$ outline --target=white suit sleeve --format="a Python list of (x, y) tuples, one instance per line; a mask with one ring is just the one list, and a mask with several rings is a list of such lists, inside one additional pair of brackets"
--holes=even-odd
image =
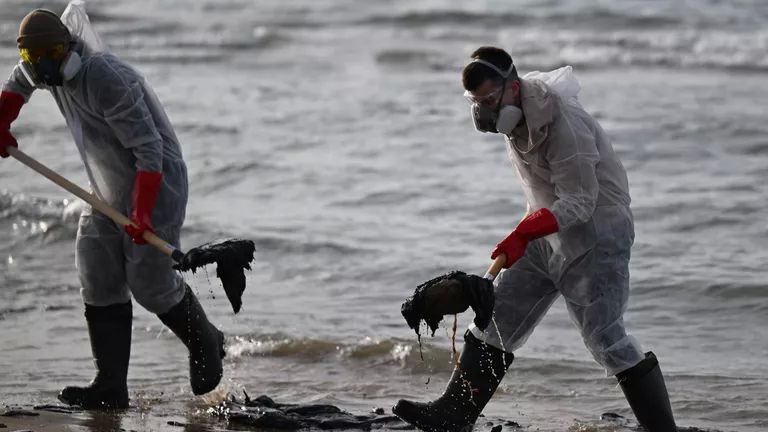
[(599, 191), (599, 186), (596, 174), (596, 166), (600, 159), (595, 140), (594, 131), (583, 121), (575, 115), (566, 111), (550, 125), (550, 131), (547, 144), (546, 155), (551, 171), (551, 181), (554, 185), (556, 200), (551, 209), (557, 220), (560, 230), (582, 223), (586, 223), (593, 215)]
[(30, 82), (30, 78), (25, 75), (20, 64), (17, 64), (12, 71), (8, 79), (4, 84), (2, 90), (22, 95), (26, 101), (28, 101), (35, 89), (34, 84)]
[(106, 58), (98, 58), (92, 68), (92, 77), (88, 80), (95, 96), (96, 111), (103, 115), (105, 120), (109, 125), (123, 146), (131, 150), (137, 159), (136, 169), (140, 170), (158, 172), (162, 172), (163, 143), (150, 111), (145, 102), (141, 77), (129, 70), (115, 68)]

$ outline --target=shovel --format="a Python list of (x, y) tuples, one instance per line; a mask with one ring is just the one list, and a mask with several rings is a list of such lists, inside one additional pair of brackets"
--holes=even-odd
[[(173, 268), (182, 271), (190, 271), (194, 272), (199, 268), (215, 262), (217, 266), (216, 272), (221, 281), (228, 299), (232, 306), (234, 313), (238, 313), (242, 305), (242, 294), (245, 288), (245, 280), (244, 269), (251, 269), (250, 264), (254, 258), (255, 246), (252, 240), (228, 239), (213, 243), (208, 243), (196, 248), (189, 250), (186, 254), (165, 241), (150, 231), (144, 231), (142, 237), (145, 241), (173, 259), (176, 263)], [(8, 146), (6, 150), (13, 157), (22, 163), (83, 200), (104, 215), (120, 226), (134, 224), (131, 220), (94, 195), (81, 188), (13, 146)]]

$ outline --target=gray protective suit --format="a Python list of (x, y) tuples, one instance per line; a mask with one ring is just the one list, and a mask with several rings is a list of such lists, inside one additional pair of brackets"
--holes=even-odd
[(549, 73), (532, 73), (521, 78), (522, 108), (525, 118), (507, 139), (509, 154), (523, 186), (530, 212), (542, 208), (550, 208), (557, 220), (560, 231), (530, 243), (523, 258), (499, 275), (496, 287), (495, 319), (499, 330), (492, 324), (483, 332), (473, 326), (469, 327), (475, 336), (505, 351), (512, 352), (521, 346), (559, 295), (563, 295), (571, 317), (581, 332), (584, 342), (597, 362), (603, 366), (609, 375), (614, 375), (639, 363), (644, 357), (638, 342), (626, 333), (622, 317), (628, 300), (630, 250), (635, 238), (626, 173), (602, 128), (581, 106), (575, 98), (580, 88), (569, 66)]
[[(141, 74), (112, 54), (93, 51), (79, 39), (72, 48), (82, 57), (82, 67), (75, 76), (59, 87), (42, 87), (50, 91), (65, 118), (86, 168), (92, 190), (96, 195), (124, 214), (131, 213), (133, 181), (137, 170), (162, 172), (163, 180), (152, 216), (152, 223), (156, 233), (174, 246), (179, 247), (180, 230), (184, 220), (188, 191), (187, 174), (180, 147), (170, 122), (156, 96)], [(184, 283), (180, 275), (171, 268), (171, 260), (153, 247), (134, 245), (122, 228), (87, 206), (81, 215), (76, 244), (76, 262), (82, 285), (82, 296), (85, 303), (94, 306), (105, 306), (129, 301), (132, 293), (138, 303), (154, 314), (164, 313), (181, 301), (185, 293)], [(3, 89), (23, 95), (27, 101), (36, 87), (25, 74), (21, 65), (17, 65)]]

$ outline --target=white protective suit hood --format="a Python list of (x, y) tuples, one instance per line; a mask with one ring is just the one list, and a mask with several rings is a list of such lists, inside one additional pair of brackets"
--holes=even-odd
[(60, 19), (69, 30), (71, 35), (81, 40), (87, 49), (89, 54), (100, 52), (108, 52), (107, 48), (103, 41), (93, 28), (85, 9), (85, 3), (81, 0), (73, 0), (68, 5), (62, 14)]
[(556, 107), (554, 99), (558, 97), (568, 103), (572, 103), (580, 106), (576, 98), (581, 88), (578, 82), (573, 75), (571, 66), (566, 66), (551, 72), (544, 72), (534, 71), (525, 75), (520, 79), (521, 85), (521, 105), (525, 118), (525, 122), (520, 124), (512, 133), (514, 149), (523, 154), (534, 151), (546, 140), (549, 130), (549, 126), (553, 120)]

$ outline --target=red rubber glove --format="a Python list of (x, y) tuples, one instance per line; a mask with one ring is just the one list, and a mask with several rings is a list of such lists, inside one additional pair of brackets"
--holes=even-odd
[(21, 108), (25, 102), (24, 97), (13, 92), (3, 91), (0, 95), (0, 157), (7, 158), (9, 155), (6, 150), (7, 146), (19, 147), (15, 138), (9, 131), (11, 123), (18, 117)]
[(132, 224), (125, 225), (124, 229), (132, 239), (134, 243), (142, 245), (147, 243), (141, 236), (146, 231), (154, 232), (151, 222), (151, 216), (159, 191), (162, 179), (162, 173), (145, 171), (139, 170), (135, 177), (132, 196), (133, 202), (133, 209), (131, 215)]
[(559, 229), (555, 216), (550, 210), (543, 208), (525, 217), (512, 232), (503, 240), (498, 244), (492, 253), (491, 259), (495, 259), (502, 253), (506, 255), (506, 262), (503, 268), (509, 268), (524, 255), (527, 246), (530, 241), (540, 238), (558, 231)]

